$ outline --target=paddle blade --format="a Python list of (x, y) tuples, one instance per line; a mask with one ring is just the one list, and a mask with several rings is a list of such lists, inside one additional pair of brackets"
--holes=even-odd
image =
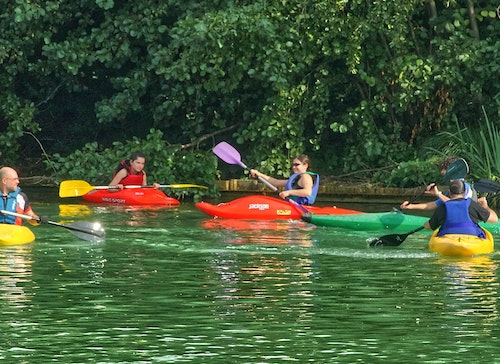
[(160, 188), (194, 188), (209, 189), (207, 188), (209, 187), (200, 185), (192, 184), (171, 184), (169, 185), (160, 185)]
[(401, 245), (408, 236), (425, 228), (422, 226), (409, 232), (404, 234), (393, 234), (387, 235), (377, 238), (366, 239), (370, 247), (387, 246), (397, 246)]
[(480, 193), (496, 193), (500, 192), (500, 184), (497, 182), (491, 180), (485, 179), (480, 179), (478, 180), (473, 182), (473, 186), (476, 191)]
[[(226, 142), (221, 142), (213, 148), (214, 155), (215, 154), (224, 161), (229, 164), (237, 164), (250, 172), (250, 168), (241, 161), (241, 157), (239, 152), (232, 146)], [(257, 179), (266, 185), (275, 192), (279, 190), (268, 181), (258, 175)]]
[(465, 177), (468, 173), (469, 171), (469, 167), (467, 163), (463, 158), (460, 158), (455, 161), (449, 165), (443, 178), (445, 182), (449, 182), (450, 180), (461, 179)]
[(236, 164), (248, 170), (248, 168), (241, 160), (241, 156), (239, 152), (232, 146), (225, 141), (219, 143), (212, 149), (213, 153), (219, 157), (220, 159), (229, 164)]
[(104, 241), (105, 235), (105, 231), (100, 223), (82, 222), (76, 222), (66, 225), (61, 224), (50, 221), (48, 221), (49, 224), (59, 226), (68, 229), (71, 233), (80, 238), (84, 240), (95, 242), (100, 242)]
[(62, 181), (59, 187), (59, 197), (63, 198), (70, 197), (78, 197), (86, 194), (94, 189), (94, 186), (92, 186), (87, 182), (83, 180), (65, 180), (67, 181)]

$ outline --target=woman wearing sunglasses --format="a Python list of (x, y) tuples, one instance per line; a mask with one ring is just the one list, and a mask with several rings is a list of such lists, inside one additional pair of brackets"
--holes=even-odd
[(293, 159), (292, 166), (293, 174), (287, 179), (277, 179), (266, 175), (253, 168), (250, 172), (253, 178), (261, 177), (276, 187), (280, 188), (280, 187), (285, 189), (279, 193), (280, 197), (284, 199), (291, 199), (300, 204), (307, 205), (312, 205), (316, 198), (319, 186), (319, 175), (309, 171), (310, 165), (310, 161), (308, 155), (302, 154)]

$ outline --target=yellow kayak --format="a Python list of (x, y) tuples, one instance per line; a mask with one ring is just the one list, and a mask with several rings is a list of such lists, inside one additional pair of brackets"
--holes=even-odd
[(438, 237), (437, 234), (438, 230), (434, 231), (429, 241), (429, 247), (431, 252), (435, 252), (445, 256), (468, 256), (482, 254), (487, 254), (493, 252), (494, 248), (494, 240), (492, 235), (488, 230), (483, 229), (486, 235), (486, 239), (483, 239), (476, 236), (461, 234), (448, 234)]
[(0, 245), (17, 245), (30, 243), (35, 240), (35, 236), (31, 230), (27, 227), (18, 225), (10, 224), (0, 224)]

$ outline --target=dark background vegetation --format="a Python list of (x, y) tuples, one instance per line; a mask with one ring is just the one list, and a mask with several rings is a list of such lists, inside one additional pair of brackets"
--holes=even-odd
[[(223, 139), (238, 148), (246, 164), (276, 176), (288, 176), (290, 159), (303, 152), (311, 155), (314, 170), (325, 176), (325, 180), (365, 180), (390, 186), (413, 187), (435, 179), (438, 161), (446, 154), (459, 154), (470, 162), (472, 177), (497, 178), (500, 174), (500, 144), (498, 136), (500, 105), (500, 8), (497, 0), (436, 2), (431, 0), (383, 1), (352, 0), (340, 1), (263, 0), (179, 1), (113, 0), (1, 1), (2, 13), (0, 17), (0, 148), (1, 164), (17, 167), (23, 176), (44, 175), (56, 182), (66, 179), (85, 179), (95, 183), (108, 183), (115, 164), (138, 148), (145, 152), (150, 180), (162, 183), (196, 183), (212, 186), (213, 179), (242, 177), (243, 169), (218, 162), (210, 148)], [(217, 194), (215, 187), (200, 193)]]

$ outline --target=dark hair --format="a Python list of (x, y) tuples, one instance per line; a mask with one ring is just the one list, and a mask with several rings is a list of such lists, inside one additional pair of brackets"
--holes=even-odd
[(461, 180), (451, 180), (450, 182), (450, 186), (449, 188), (450, 194), (455, 195), (460, 195), (465, 193), (465, 186), (463, 181)]
[(145, 154), (140, 151), (135, 151), (130, 155), (129, 159), (125, 160), (119, 162), (113, 173), (113, 177), (122, 169), (126, 168), (126, 166), (131, 166), (130, 161), (134, 161), (139, 158), (145, 158)]
[(130, 160), (134, 161), (139, 158), (145, 158), (144, 152), (143, 154), (141, 151), (133, 151), (129, 159)]
[(311, 163), (309, 158), (308, 155), (304, 154), (302, 154), (294, 158), (299, 160), (304, 164), (308, 163), (308, 169), (312, 168), (311, 167)]
[(448, 157), (441, 161), (439, 165), (440, 169), (440, 170), (444, 170), (448, 169), (449, 166), (454, 162), (459, 159), (459, 157), (453, 156), (452, 157)]

